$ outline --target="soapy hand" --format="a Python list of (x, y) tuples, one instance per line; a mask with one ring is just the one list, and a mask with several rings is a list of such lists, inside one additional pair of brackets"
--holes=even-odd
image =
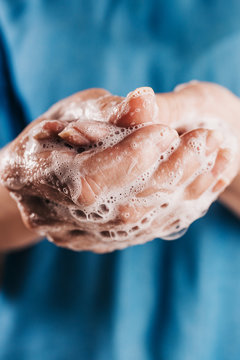
[[(211, 100), (205, 113), (197, 111), (197, 106), (190, 96), (190, 113), (185, 109), (180, 113), (180, 106), (176, 107), (173, 98), (185, 98), (182, 94), (188, 86), (172, 94), (155, 95), (150, 88), (140, 88), (131, 93), (125, 98), (114, 96), (102, 89), (94, 89), (83, 91), (61, 101), (32, 123), (5, 150), (4, 160), (0, 169), (1, 182), (7, 187), (17, 202), (25, 224), (58, 245), (77, 250), (89, 250), (97, 252), (106, 252), (151, 240), (155, 237), (174, 238), (183, 232), (191, 223), (205, 212), (218, 195), (231, 181), (238, 171), (237, 141), (221, 114), (211, 110)], [(201, 109), (204, 107), (200, 100)]]

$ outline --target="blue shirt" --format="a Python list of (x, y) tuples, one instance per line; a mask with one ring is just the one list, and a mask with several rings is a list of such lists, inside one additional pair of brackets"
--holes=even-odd
[[(74, 252), (57, 247), (45, 240), (39, 244), (10, 254), (6, 259), (3, 282), (0, 292), (0, 360), (59, 360), (72, 359), (95, 360), (214, 360), (239, 360), (240, 353), (240, 222), (235, 216), (216, 202), (205, 217), (195, 222), (184, 237), (177, 241), (168, 242), (157, 239), (149, 243), (109, 254), (99, 255), (88, 252)], [(240, 0), (190, 0), (118, 0), (85, 1), (81, 0), (2, 0), (0, 6), (1, 39), (0, 44), (0, 136), (1, 146), (15, 137), (24, 126), (58, 100), (77, 91), (91, 87), (102, 87), (122, 96), (138, 86), (151, 86), (156, 92), (171, 91), (176, 84), (194, 79), (212, 81), (224, 85), (240, 96)]]

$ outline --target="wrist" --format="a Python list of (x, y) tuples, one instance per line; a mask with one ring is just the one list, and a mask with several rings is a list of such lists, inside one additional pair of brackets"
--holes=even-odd
[[(0, 252), (7, 251), (30, 245), (36, 242), (39, 236), (33, 232), (27, 229), (23, 222), (19, 211), (16, 203), (11, 197), (8, 190), (4, 186), (0, 184)], [(0, 150), (0, 169), (2, 163), (4, 160), (4, 150)]]

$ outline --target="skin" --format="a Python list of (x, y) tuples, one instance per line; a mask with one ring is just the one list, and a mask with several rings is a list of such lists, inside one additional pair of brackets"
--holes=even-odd
[[(155, 163), (159, 155), (178, 141), (178, 146), (169, 158), (158, 167), (145, 187), (136, 196), (140, 199), (164, 190), (164, 185), (168, 180), (168, 174), (176, 170), (176, 166), (180, 165), (182, 174), (178, 184), (185, 184), (183, 199), (197, 201), (210, 187), (218, 195), (223, 192), (219, 199), (240, 217), (240, 158), (221, 146), (225, 136), (217, 131), (200, 128), (193, 120), (208, 117), (217, 117), (227, 124), (240, 143), (240, 100), (228, 90), (215, 84), (197, 82), (182, 85), (173, 92), (155, 95), (149, 87), (130, 93), (126, 99), (112, 95), (103, 89), (91, 89), (75, 94), (52, 107), (49, 111), (33, 122), (10, 144), (0, 152), (0, 173), (3, 185), (0, 186), (0, 230), (0, 251), (7, 251), (30, 245), (40, 240), (39, 231), (48, 225), (48, 237), (58, 245), (78, 250), (89, 250), (97, 252), (105, 252), (139, 243), (137, 237), (123, 245), (109, 244), (102, 244), (88, 236), (88, 224), (82, 225), (81, 230), (86, 232), (80, 239), (72, 240), (65, 235), (77, 227), (71, 215), (52, 214), (51, 203), (46, 205), (46, 198), (67, 210), (73, 200), (61, 190), (57, 192), (52, 183), (52, 177), (56, 175), (48, 171), (45, 177), (37, 171), (39, 162), (50, 170), (51, 150), (36, 155), (36, 165), (31, 166), (31, 175), (36, 176), (34, 181), (20, 189), (18, 181), (26, 179), (29, 174), (29, 167), (22, 162), (21, 166), (15, 163), (15, 154), (24, 159), (24, 147), (28, 142), (28, 134), (34, 133), (36, 141), (50, 141), (56, 137), (72, 146), (87, 146), (98, 142), (106, 136), (110, 126), (119, 127), (129, 127), (143, 123), (147, 125), (135, 131), (117, 144), (83, 160), (81, 164), (84, 175), (81, 179), (82, 190), (77, 200), (79, 204), (88, 206), (94, 204), (95, 198), (118, 186), (122, 187), (135, 179)], [(67, 123), (62, 117), (64, 109), (68, 108), (73, 101), (79, 102), (79, 106), (90, 99), (98, 99), (98, 114), (104, 121), (98, 122), (89, 120), (87, 126), (75, 119)], [(99, 232), (114, 228), (119, 224), (134, 224), (153, 208), (126, 204), (118, 204), (116, 218), (103, 226), (99, 224)], [(199, 156), (191, 150), (189, 143), (199, 137), (205, 137), (204, 158), (216, 152), (216, 159), (211, 171), (200, 175), (192, 182), (188, 183), (190, 176), (202, 165)], [(69, 162), (73, 161), (73, 152), (63, 146), (58, 150)], [(163, 228), (167, 218), (174, 218), (170, 211), (162, 223), (155, 221), (151, 225), (153, 229)], [(9, 196), (8, 189), (17, 198), (21, 211), (21, 217), (15, 201)], [(4, 163), (7, 156), (13, 160), (14, 166)], [(126, 154), (120, 164), (116, 161), (122, 153)], [(38, 214), (37, 218), (30, 218), (33, 212)], [(177, 184), (168, 193), (175, 193)], [(84, 159), (81, 153), (74, 158)], [(61, 229), (56, 232), (56, 227), (61, 225)], [(36, 208), (36, 194), (39, 200)], [(8, 182), (13, 176), (14, 182)], [(153, 239), (149, 231), (149, 240)], [(92, 129), (87, 133), (87, 127)]]

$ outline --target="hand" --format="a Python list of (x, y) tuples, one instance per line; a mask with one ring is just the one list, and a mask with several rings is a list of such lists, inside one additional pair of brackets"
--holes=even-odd
[[(234, 134), (239, 145), (240, 143), (240, 99), (224, 87), (212, 83), (192, 81), (178, 86), (174, 92), (165, 94), (157, 95), (158, 104), (161, 108), (161, 122), (170, 124), (174, 127), (178, 129), (178, 132), (182, 133), (197, 127), (218, 128), (223, 133), (225, 138), (231, 140), (232, 136), (228, 133)], [(219, 198), (220, 201), (239, 217), (240, 215), (240, 173), (238, 164), (238, 174), (226, 189), (226, 185), (229, 184), (229, 178), (226, 179), (222, 178), (223, 188), (224, 191)], [(239, 151), (237, 157), (237, 162), (240, 163)], [(227, 177), (227, 171), (224, 176)]]
[(227, 89), (217, 84), (205, 82), (200, 82), (195, 80), (188, 83), (178, 85), (172, 93), (157, 94), (157, 101), (158, 105), (161, 109), (161, 121), (173, 127), (183, 131), (189, 130), (189, 128), (194, 128), (206, 125), (208, 126), (220, 128), (227, 125), (239, 139), (240, 137), (240, 124), (239, 120), (240, 104), (240, 99)]
[[(206, 210), (219, 193), (233, 178), (237, 169), (234, 142), (225, 146), (225, 142), (220, 132), (204, 129), (196, 129), (184, 134), (180, 137), (174, 129), (162, 124), (161, 114), (163, 98), (156, 97), (150, 88), (143, 88), (130, 93), (126, 99), (114, 96), (104, 90), (94, 89), (81, 92), (58, 103), (34, 122), (12, 143), (5, 150), (5, 159), (1, 167), (1, 180), (17, 201), (26, 225), (58, 244), (77, 250), (90, 250), (98, 252), (110, 251), (150, 240), (156, 236), (168, 237), (186, 227)], [(163, 119), (170, 123), (171, 117)]]

